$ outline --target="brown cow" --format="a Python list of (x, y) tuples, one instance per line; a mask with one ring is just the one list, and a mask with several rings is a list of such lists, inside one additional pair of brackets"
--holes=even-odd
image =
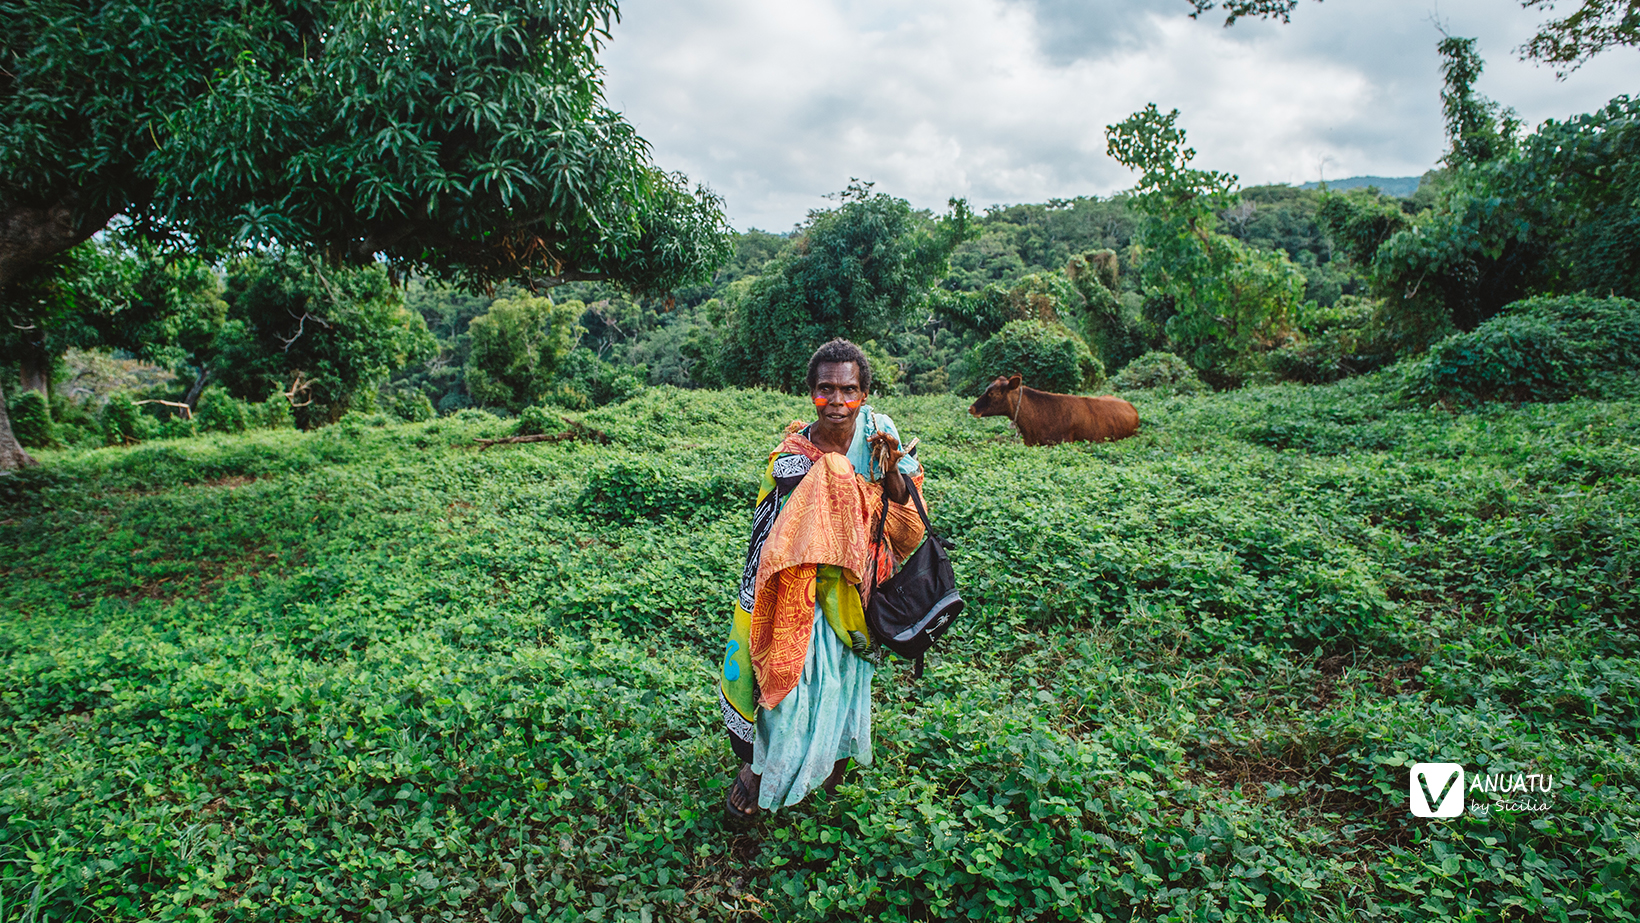
[(1112, 441), (1135, 436), (1139, 423), (1137, 411), (1129, 402), (1112, 396), (1090, 397), (1043, 392), (1023, 386), (1019, 374), (1008, 378), (997, 377), (968, 411), (976, 417), (1006, 415), (1013, 421), (1026, 445), (1034, 446), (1076, 441)]

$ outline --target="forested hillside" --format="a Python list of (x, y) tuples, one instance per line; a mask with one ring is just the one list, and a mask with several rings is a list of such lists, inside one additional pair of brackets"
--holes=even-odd
[[(990, 208), (975, 217), (924, 302), (869, 333), (885, 391), (900, 394), (936, 393), (972, 387), (981, 375), (966, 360), (991, 331), (967, 322), (977, 302), (1007, 316), (1032, 298), (1055, 318), (1078, 326), (1085, 302), (1066, 268), (1102, 251), (1112, 254), (1112, 296), (1133, 325), (1143, 326), (1146, 299), (1133, 265), (1135, 236), (1143, 219), (1126, 196)], [(642, 386), (718, 387), (728, 382), (720, 355), (732, 306), (761, 275), (773, 271), (805, 241), (805, 229), (781, 235), (754, 230), (734, 235), (733, 255), (708, 283), (641, 298), (609, 283), (572, 283), (551, 290), (558, 341), (562, 355), (535, 361), (539, 400), (567, 409), (581, 409), (630, 397)], [(399, 334), (362, 324), (334, 352), (388, 349), (373, 366), (380, 377), (373, 386), (366, 370), (343, 370), (355, 390), (345, 405), (324, 401), (325, 408), (379, 410), (413, 420), (474, 406), (516, 414), (522, 406), (493, 388), (475, 394), (469, 382), (474, 340), (471, 322), (544, 325), (541, 316), (507, 318), (505, 306), (530, 295), (522, 287), (503, 286), (492, 294), (467, 292), (449, 283), (410, 277), (393, 297), (426, 328)], [(261, 305), (251, 280), (269, 271), (256, 263), (231, 266), (223, 291), (213, 291), (208, 278), (185, 291), (174, 269), (151, 269), (139, 255), (88, 252), (87, 259), (113, 264), (126, 275), (165, 273), (178, 280), (158, 296), (182, 303), (183, 323), (203, 327), (204, 348), (173, 360), (178, 373), (167, 382), (139, 385), (123, 395), (135, 400), (212, 401), (212, 394), (256, 404), (295, 381), (270, 367), (256, 375), (254, 356), (238, 354), (229, 340), (239, 328), (263, 328), (282, 364), (314, 376), (315, 359), (292, 361), (279, 326), (287, 307)], [(1317, 217), (1322, 194), (1285, 187), (1251, 187), (1223, 217), (1226, 233), (1256, 248), (1285, 254), (1305, 276), (1304, 298), (1321, 318), (1345, 297), (1365, 292), (1361, 276), (1337, 256)], [(93, 444), (104, 438), (96, 419), (109, 395), (56, 387), (51, 404), (60, 442)], [(1114, 374), (1145, 345), (1161, 345), (1165, 337), (1151, 324), (1149, 340), (1136, 335), (1127, 352), (1104, 357), (1104, 374)], [(82, 373), (87, 360), (63, 354), (53, 375), (60, 386)], [(192, 430), (158, 425), (175, 413), (155, 403), (149, 436)], [(907, 212), (906, 235), (934, 222), (932, 215)], [(299, 294), (327, 293), (310, 266)], [(296, 413), (297, 424), (311, 426), (330, 420), (304, 408)], [(346, 335), (324, 327), (311, 333), (334, 339)], [(393, 346), (392, 336), (411, 336), (414, 346)]]

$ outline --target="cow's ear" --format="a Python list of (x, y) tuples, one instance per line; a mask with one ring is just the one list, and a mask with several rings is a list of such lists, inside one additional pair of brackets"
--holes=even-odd
[(1022, 383), (1022, 376), (1015, 374), (1008, 379), (1007, 386), (1009, 390), (1018, 389)]

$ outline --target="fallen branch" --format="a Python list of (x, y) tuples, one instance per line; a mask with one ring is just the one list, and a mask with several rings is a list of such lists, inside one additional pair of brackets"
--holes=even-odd
[[(307, 406), (313, 402), (310, 390), (312, 381), (303, 382), (303, 371), (297, 370), (290, 390), (281, 393), (287, 400), (293, 408)], [(299, 403), (295, 400), (297, 393), (309, 393), (308, 400)]]
[(512, 444), (577, 440), (593, 441), (602, 444), (610, 444), (611, 438), (603, 432), (567, 418), (561, 418), (570, 428), (556, 433), (511, 436), (495, 439), (477, 439), (474, 443), (480, 446), (480, 452), (496, 444)]
[(131, 402), (135, 405), (154, 404), (158, 404), (182, 411), (183, 420), (191, 420), (193, 413), (192, 409), (187, 403), (170, 401), (158, 399), (145, 399)]

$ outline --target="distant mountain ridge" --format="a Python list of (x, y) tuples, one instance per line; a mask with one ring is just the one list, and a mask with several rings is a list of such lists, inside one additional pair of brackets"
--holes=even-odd
[[(1325, 185), (1329, 190), (1340, 191), (1370, 186), (1375, 186), (1384, 194), (1393, 196), (1404, 197), (1412, 195), (1420, 185), (1421, 177), (1397, 177), (1358, 176), (1342, 179), (1325, 181)], [(1322, 182), (1309, 182), (1297, 187), (1303, 189), (1316, 189), (1322, 186)]]

